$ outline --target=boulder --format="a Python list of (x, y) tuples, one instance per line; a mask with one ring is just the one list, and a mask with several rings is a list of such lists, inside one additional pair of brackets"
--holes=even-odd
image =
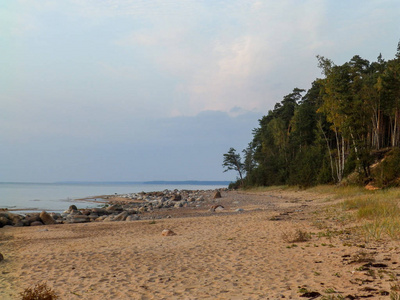
[(45, 225), (40, 221), (35, 221), (31, 223), (30, 222), (30, 226), (40, 226)]
[(39, 217), (43, 224), (48, 225), (52, 225), (56, 223), (56, 222), (52, 216), (45, 211), (42, 211), (39, 216)]
[(124, 211), (114, 217), (114, 221), (125, 221), (126, 217), (128, 216), (128, 212)]
[(182, 200), (182, 196), (178, 194), (176, 194), (172, 196), (171, 199), (171, 200), (175, 201), (179, 201)]
[(82, 215), (90, 215), (91, 211), (90, 209), (84, 209), (80, 211)]
[(72, 211), (77, 211), (78, 210), (76, 206), (74, 205), (69, 206), (69, 209), (67, 210)]
[(40, 221), (39, 214), (35, 214), (37, 213), (30, 215), (26, 215), (24, 219), (22, 219), (22, 222), (24, 226), (30, 226), (31, 224), (32, 223), (36, 221)]
[(183, 207), (183, 203), (181, 202), (176, 202), (174, 206), (176, 208), (178, 208)]
[(140, 216), (136, 214), (134, 215), (128, 215), (125, 220), (126, 221), (135, 221), (140, 219)]
[(99, 215), (95, 213), (92, 212), (88, 217), (89, 217), (91, 221), (93, 221), (97, 219), (98, 217), (99, 219)]
[(103, 219), (103, 221), (108, 222), (115, 221), (115, 219), (116, 215), (110, 215), (106, 217)]
[(73, 214), (66, 217), (66, 223), (80, 223), (89, 222), (90, 220), (90, 218), (88, 216), (84, 215)]
[(214, 194), (213, 199), (221, 198), (222, 197), (220, 191), (216, 191)]
[(24, 223), (22, 222), (23, 218), (23, 216), (15, 214), (10, 214), (9, 218), (11, 221), (12, 225), (16, 227), (20, 227), (24, 226)]
[(53, 217), (54, 221), (55, 220), (61, 219), (61, 215), (62, 214), (53, 212), (49, 214), (51, 215), (49, 216)]
[(197, 198), (196, 201), (204, 201), (204, 199), (205, 201), (204, 196), (201, 196)]
[(108, 212), (122, 212), (123, 210), (123, 208), (119, 205), (112, 205), (106, 208), (107, 213)]
[(67, 210), (65, 211), (60, 215), (65, 217), (67, 216), (70, 215), (81, 215), (81, 212), (78, 210)]
[(92, 213), (94, 213), (100, 216), (103, 215), (109, 214), (109, 213), (106, 209), (102, 208), (93, 208), (91, 209)]
[(10, 219), (4, 216), (0, 216), (0, 227), (3, 227), (7, 225), (11, 225), (12, 223)]
[(221, 211), (225, 208), (221, 205), (214, 205), (210, 207), (210, 211), (213, 212), (217, 211)]

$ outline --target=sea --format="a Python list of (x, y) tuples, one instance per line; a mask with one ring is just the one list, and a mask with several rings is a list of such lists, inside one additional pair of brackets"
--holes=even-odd
[(215, 181), (195, 181), (173, 182), (168, 182), (70, 182), (48, 183), (0, 183), (0, 208), (5, 208), (9, 210), (23, 212), (40, 211), (45, 210), (49, 212), (58, 212), (65, 211), (69, 206), (73, 204), (80, 208), (87, 208), (98, 207), (105, 204), (99, 200), (83, 201), (77, 199), (106, 195), (123, 194), (145, 192), (171, 190), (211, 190), (228, 187), (229, 182)]

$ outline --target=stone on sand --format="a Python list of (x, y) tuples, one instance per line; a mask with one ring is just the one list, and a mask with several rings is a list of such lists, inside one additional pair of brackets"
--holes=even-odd
[(164, 229), (162, 232), (162, 236), (172, 236), (176, 235), (176, 233), (169, 229)]
[(210, 211), (212, 212), (216, 212), (224, 210), (224, 207), (221, 205), (214, 205), (210, 207)]

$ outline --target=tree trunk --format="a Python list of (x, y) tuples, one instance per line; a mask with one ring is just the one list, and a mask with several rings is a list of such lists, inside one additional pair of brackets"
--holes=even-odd
[(329, 142), (323, 129), (319, 121), (318, 124), (323, 134), (324, 138), (326, 142), (329, 155), (331, 168), (331, 173), (333, 181), (336, 181), (334, 174), (334, 167), (332, 155), (331, 150), (329, 144)]

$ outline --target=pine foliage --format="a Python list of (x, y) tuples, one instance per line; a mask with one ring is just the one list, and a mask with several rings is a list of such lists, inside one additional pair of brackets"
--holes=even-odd
[[(317, 56), (319, 66), (324, 77), (315, 80), (308, 91), (296, 88), (263, 117), (259, 121), (259, 127), (253, 130), (253, 138), (243, 153), (244, 164), (239, 165), (234, 163), (239, 154), (231, 151), (224, 155), (225, 159), (230, 158), (229, 165), (247, 175), (241, 180), (246, 186), (277, 185), (287, 184), (305, 187), (323, 183), (341, 183), (347, 175), (357, 173), (361, 184), (375, 179), (383, 185), (389, 181), (393, 182), (393, 177), (400, 175), (400, 171), (396, 171), (397, 151), (379, 171), (371, 172), (371, 165), (377, 160), (374, 154), (383, 149), (397, 149), (400, 145), (400, 44), (394, 59), (386, 61), (379, 55), (376, 62), (371, 62), (356, 55), (343, 65), (336, 65), (330, 60), (321, 56)], [(382, 168), (393, 170), (390, 174), (383, 174)]]

